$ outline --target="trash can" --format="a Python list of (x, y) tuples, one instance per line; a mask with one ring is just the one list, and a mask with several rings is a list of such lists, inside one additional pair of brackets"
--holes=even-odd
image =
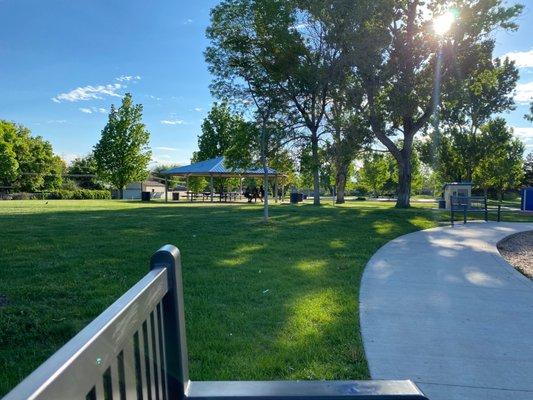
[(441, 198), (439, 199), (438, 200), (438, 205), (439, 209), (445, 209), (446, 207), (446, 203), (445, 199)]
[(295, 192), (294, 192), (290, 194), (290, 200), (291, 204), (297, 204), (299, 200), (299, 193)]
[(141, 199), (143, 202), (147, 202), (151, 200), (151, 192), (144, 191), (142, 192), (141, 193)]
[(180, 196), (179, 192), (173, 192), (172, 195), (172, 200), (175, 201), (179, 201), (180, 197)]
[(290, 194), (290, 200), (291, 204), (296, 204), (303, 201), (303, 195), (304, 194), (295, 192)]

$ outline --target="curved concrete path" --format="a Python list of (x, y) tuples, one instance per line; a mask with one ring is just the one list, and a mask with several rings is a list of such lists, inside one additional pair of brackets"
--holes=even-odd
[(457, 224), (454, 228), (444, 227), (421, 231), (399, 237), (379, 249), (367, 265), (363, 276), (360, 297), (360, 315), (363, 340), (372, 379), (413, 379), (431, 400), (480, 399), (533, 399), (533, 282), (516, 271), (500, 256), (496, 246), (497, 242), (515, 232), (533, 230), (533, 223), (475, 223)]

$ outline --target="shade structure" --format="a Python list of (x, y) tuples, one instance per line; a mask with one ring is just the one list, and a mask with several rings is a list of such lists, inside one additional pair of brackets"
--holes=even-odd
[[(260, 177), (264, 176), (263, 168), (256, 168), (242, 169), (238, 168), (234, 169), (226, 166), (224, 157), (219, 157), (212, 159), (203, 161), (191, 164), (192, 165), (182, 166), (160, 172), (165, 175), (176, 176), (200, 176), (224, 177), (241, 176)], [(279, 175), (276, 170), (268, 167), (267, 172), (268, 176), (275, 177)]]

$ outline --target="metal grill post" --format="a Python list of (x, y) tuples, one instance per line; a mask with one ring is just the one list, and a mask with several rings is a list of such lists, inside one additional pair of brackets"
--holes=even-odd
[(168, 392), (168, 398), (173, 399), (184, 399), (189, 382), (188, 357), (186, 339), (184, 307), (182, 275), (181, 272), (181, 262), (179, 250), (175, 246), (169, 245), (165, 245), (152, 256), (150, 264), (150, 270), (166, 267), (168, 271), (167, 275), (168, 279), (168, 292), (164, 297), (162, 301), (163, 306), (165, 357), (166, 361), (166, 377)]

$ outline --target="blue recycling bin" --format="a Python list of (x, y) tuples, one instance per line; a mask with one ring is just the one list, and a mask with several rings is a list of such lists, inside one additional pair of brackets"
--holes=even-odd
[(524, 211), (533, 211), (533, 187), (530, 187), (522, 189), (521, 210)]

